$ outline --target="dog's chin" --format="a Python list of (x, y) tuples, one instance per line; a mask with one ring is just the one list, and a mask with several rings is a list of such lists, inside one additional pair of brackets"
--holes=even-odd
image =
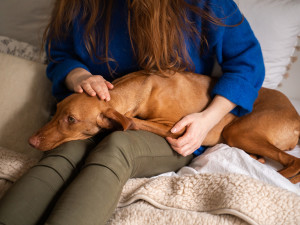
[(56, 143), (48, 143), (42, 142), (37, 146), (31, 146), (40, 151), (46, 152), (47, 151), (53, 150), (57, 147), (64, 143), (63, 140), (62, 142)]
[(59, 146), (60, 145), (55, 145), (47, 146), (49, 145), (45, 146), (47, 145), (44, 146), (43, 145), (34, 147), (36, 149), (40, 151), (43, 151), (44, 152), (52, 150)]

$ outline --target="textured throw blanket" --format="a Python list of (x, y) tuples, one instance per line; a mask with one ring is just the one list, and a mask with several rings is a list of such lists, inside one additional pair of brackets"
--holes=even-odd
[(222, 225), (229, 224), (240, 224), (283, 225), (300, 224), (300, 196), (296, 194), (251, 178), (245, 175), (233, 174), (195, 174), (177, 177), (161, 177), (146, 179), (132, 179), (128, 181), (123, 190), (119, 205), (108, 224), (136, 225), (145, 224), (214, 224)]
[(0, 199), (11, 186), (11, 185), (19, 179), (27, 170), (37, 163), (38, 159), (39, 158), (29, 158), (27, 155), (13, 151), (10, 150), (2, 147), (0, 147)]

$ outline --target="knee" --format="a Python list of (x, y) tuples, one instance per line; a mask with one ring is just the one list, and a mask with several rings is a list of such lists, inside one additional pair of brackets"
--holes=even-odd
[(89, 140), (81, 140), (79, 141), (74, 141), (68, 142), (51, 151), (47, 152), (44, 156), (34, 167), (41, 167), (45, 170), (46, 169), (55, 173), (65, 181), (68, 179), (73, 172), (81, 163), (87, 149), (90, 144), (91, 144)]
[(112, 133), (105, 138), (103, 140), (99, 145), (99, 146), (104, 145), (102, 146), (109, 147), (115, 149), (119, 149), (124, 152), (128, 151), (128, 147), (130, 147), (136, 138), (134, 132), (128, 131), (116, 131)]
[(119, 176), (118, 172), (121, 176), (127, 174), (126, 177), (131, 173), (133, 166), (135, 156), (134, 152), (131, 147), (134, 142), (134, 136), (130, 132), (116, 131), (109, 135), (105, 138), (92, 150), (87, 158), (85, 163), (85, 167), (95, 165), (104, 166), (112, 170)]
[(128, 134), (128, 132), (119, 131), (117, 131), (112, 133), (103, 139), (90, 153), (86, 160), (86, 165), (90, 164), (94, 164), (103, 163), (107, 164), (112, 161), (114, 162), (119, 161), (125, 161), (129, 163), (132, 157), (130, 153), (131, 146), (134, 141), (130, 134)]
[(58, 147), (57, 148), (45, 153), (44, 157), (42, 158), (41, 162), (50, 158), (58, 158), (67, 161), (73, 168), (77, 167), (80, 162), (81, 162), (85, 155), (87, 150), (93, 147), (94, 143), (92, 139), (88, 139), (84, 140), (79, 140), (67, 142), (63, 144)]

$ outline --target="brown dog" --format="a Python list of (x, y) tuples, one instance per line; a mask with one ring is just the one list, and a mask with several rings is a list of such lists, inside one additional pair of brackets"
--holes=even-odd
[[(130, 129), (150, 131), (164, 137), (177, 137), (183, 134), (184, 130), (174, 135), (170, 131), (174, 124), (186, 115), (203, 111), (211, 101), (209, 94), (215, 82), (210, 77), (186, 72), (167, 75), (156, 74), (152, 75), (147, 75), (142, 72), (135, 72), (113, 81), (114, 89), (110, 91), (111, 98), (109, 102), (101, 101), (96, 97), (91, 97), (86, 94), (74, 94), (66, 98), (58, 104), (57, 111), (52, 120), (31, 137), (29, 141), (31, 145), (40, 150), (45, 151), (52, 149), (65, 142), (73, 140), (84, 139), (94, 136), (103, 128), (114, 129), (118, 127), (124, 130)], [(248, 153), (268, 157), (281, 163), (285, 168), (279, 172), (294, 183), (300, 182), (300, 159), (283, 152), (295, 147), (299, 139), (300, 133), (300, 117), (288, 99), (281, 93), (275, 90), (262, 88), (254, 105), (253, 112), (242, 117), (238, 118), (229, 113), (210, 131), (202, 144), (206, 146), (211, 146), (221, 142), (244, 150)]]

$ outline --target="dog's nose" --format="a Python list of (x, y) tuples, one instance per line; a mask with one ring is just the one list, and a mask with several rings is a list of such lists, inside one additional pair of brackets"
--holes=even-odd
[(33, 136), (29, 138), (29, 143), (32, 147), (37, 148), (38, 147), (40, 143), (40, 139), (37, 135), (33, 135)]

